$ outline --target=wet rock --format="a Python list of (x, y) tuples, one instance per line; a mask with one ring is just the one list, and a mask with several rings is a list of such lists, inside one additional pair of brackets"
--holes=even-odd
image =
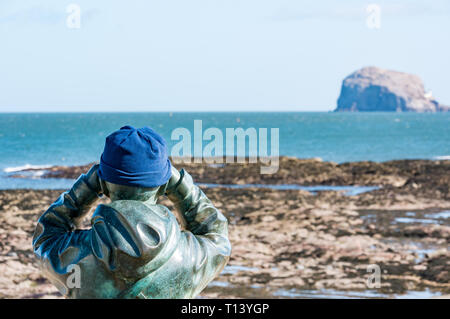
[[(260, 177), (258, 167), (249, 164), (219, 167), (204, 167), (201, 171), (193, 164), (185, 168), (203, 182), (216, 178), (213, 183), (235, 181), (237, 175), (245, 183), (301, 183), (345, 185), (364, 185), (372, 183), (383, 185), (382, 189), (354, 196), (346, 196), (339, 192), (320, 192), (316, 195), (300, 190), (295, 190), (204, 188), (205, 193), (230, 220), (229, 233), (233, 248), (230, 265), (249, 267), (241, 271), (222, 275), (217, 280), (230, 284), (230, 288), (220, 286), (208, 288), (202, 296), (238, 296), (251, 286), (260, 287), (252, 296), (270, 296), (271, 287), (282, 288), (308, 289), (363, 290), (368, 276), (367, 267), (374, 264), (379, 265), (383, 273), (382, 289), (388, 293), (398, 293), (408, 289), (438, 289), (443, 293), (450, 293), (448, 273), (448, 253), (427, 253), (428, 257), (418, 258), (417, 251), (423, 243), (447, 250), (450, 239), (449, 223), (444, 220), (434, 224), (405, 224), (395, 223), (397, 207), (414, 210), (432, 208), (450, 209), (448, 193), (450, 161), (394, 161), (383, 163), (362, 162), (338, 164), (313, 160), (300, 160), (283, 157), (280, 162), (283, 169), (278, 176)], [(39, 272), (31, 248), (31, 239), (37, 219), (62, 191), (9, 190), (0, 192), (0, 294), (8, 297), (44, 298), (57, 296), (56, 289), (43, 278)], [(173, 210), (173, 206), (166, 198), (161, 198), (161, 203)], [(414, 240), (417, 247), (413, 250), (406, 240)], [(424, 219), (424, 215), (416, 214), (415, 218)], [(65, 173), (76, 174), (73, 170), (68, 169)], [(88, 218), (84, 225), (90, 226)]]

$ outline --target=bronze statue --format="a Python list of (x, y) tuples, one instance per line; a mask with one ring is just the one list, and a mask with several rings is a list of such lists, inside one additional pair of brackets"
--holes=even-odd
[[(95, 165), (85, 174), (81, 175), (70, 190), (62, 194), (39, 219), (33, 239), (33, 247), (43, 272), (62, 294), (71, 298), (192, 298), (198, 295), (214, 277), (220, 273), (229, 259), (231, 248), (228, 238), (227, 221), (223, 215), (194, 183), (191, 177), (185, 170), (178, 171), (168, 162), (165, 142), (158, 136), (158, 140), (152, 139), (156, 132), (127, 126), (108, 137), (100, 164)], [(157, 204), (160, 195), (166, 195), (174, 204), (186, 223), (186, 230), (181, 230), (175, 216), (167, 207)], [(91, 229), (80, 229), (80, 223), (101, 195), (109, 197), (112, 203), (98, 205), (91, 219)], [(71, 283), (70, 276), (78, 270), (80, 278), (79, 288)], [(141, 168), (144, 160), (151, 161), (146, 171)], [(143, 148), (147, 153), (147, 146), (151, 153), (143, 155)], [(155, 181), (164, 184), (153, 187)], [(133, 167), (124, 173), (124, 167)], [(164, 172), (159, 174), (155, 167)], [(113, 183), (109, 180), (116, 180), (120, 183)], [(112, 172), (111, 166), (118, 170)], [(135, 173), (140, 170), (146, 174)], [(153, 164), (160, 159), (158, 165)]]

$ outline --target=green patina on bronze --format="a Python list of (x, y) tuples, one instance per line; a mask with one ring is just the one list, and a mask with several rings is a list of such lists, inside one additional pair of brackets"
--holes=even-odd
[[(60, 196), (39, 219), (33, 239), (33, 247), (42, 270), (46, 276), (59, 290), (63, 295), (72, 298), (192, 298), (198, 295), (214, 277), (219, 274), (229, 259), (231, 248), (228, 238), (227, 221), (223, 215), (193, 182), (188, 172), (172, 170), (172, 177), (167, 184), (156, 188), (141, 188), (111, 184), (100, 179), (97, 173), (98, 165), (94, 165), (87, 174), (80, 176), (71, 189)], [(98, 205), (92, 217), (90, 229), (80, 229), (80, 223), (101, 195), (107, 195), (113, 202), (106, 205)], [(157, 204), (158, 197), (165, 194), (175, 205), (186, 225), (186, 230), (182, 230), (174, 215), (167, 207)], [(70, 283), (70, 277), (73, 273), (73, 264), (79, 269), (80, 287), (74, 287)]]

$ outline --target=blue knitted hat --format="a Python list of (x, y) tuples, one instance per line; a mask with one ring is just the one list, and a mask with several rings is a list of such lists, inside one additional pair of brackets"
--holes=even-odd
[(166, 143), (164, 139), (152, 129), (148, 127), (137, 129), (131, 126), (124, 126), (119, 130), (114, 132), (106, 138), (105, 147), (100, 160), (100, 165), (98, 173), (103, 180), (116, 184), (140, 187), (156, 187), (164, 184), (171, 178), (171, 164), (168, 158)]

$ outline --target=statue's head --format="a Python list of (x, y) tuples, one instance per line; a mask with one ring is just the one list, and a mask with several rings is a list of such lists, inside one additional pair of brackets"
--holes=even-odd
[(114, 132), (106, 138), (105, 147), (101, 157), (98, 172), (100, 178), (105, 182), (106, 194), (112, 200), (129, 199), (142, 200), (146, 201), (157, 197), (165, 192), (165, 187), (171, 176), (171, 164), (169, 159), (165, 140), (157, 133), (149, 127), (137, 129), (131, 126), (125, 126)]

